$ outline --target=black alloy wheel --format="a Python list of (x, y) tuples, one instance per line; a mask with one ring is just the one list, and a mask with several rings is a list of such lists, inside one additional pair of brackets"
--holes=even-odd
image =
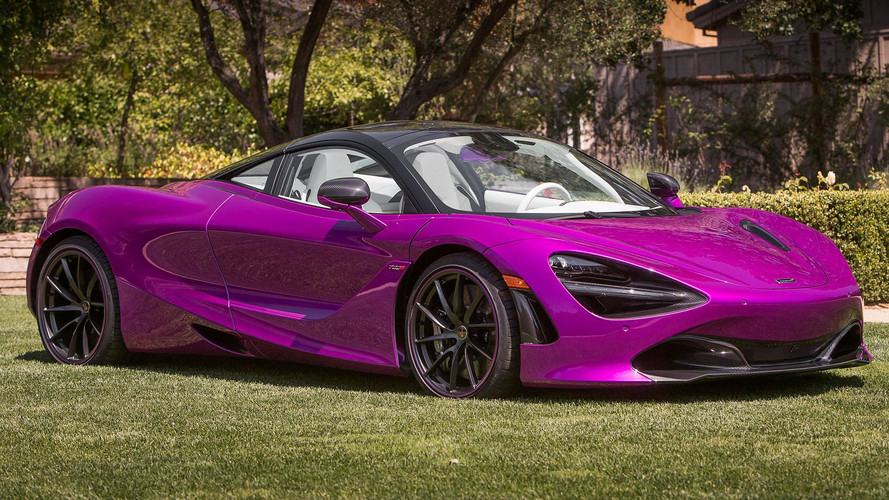
[(406, 348), (414, 374), (424, 388), (436, 395), (455, 398), (474, 397), (502, 397), (512, 392), (518, 387), (518, 345), (517, 322), (514, 305), (501, 275), (489, 262), (474, 254), (452, 254), (435, 261), (419, 278), (410, 299), (406, 329)]
[(119, 363), (125, 361), (128, 355), (120, 334), (116, 284), (108, 261), (96, 243), (85, 237), (80, 236), (67, 239), (52, 249), (43, 266), (39, 279), (36, 299), (38, 325), (44, 346), (55, 360), (64, 364), (78, 364)]

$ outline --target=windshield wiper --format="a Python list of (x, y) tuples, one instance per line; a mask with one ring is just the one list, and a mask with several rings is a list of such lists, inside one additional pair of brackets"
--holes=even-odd
[(603, 216), (593, 211), (585, 211), (585, 212), (566, 215), (561, 215), (553, 217), (547, 217), (548, 219), (559, 220), (565, 220), (585, 218), (588, 219), (602, 219)]

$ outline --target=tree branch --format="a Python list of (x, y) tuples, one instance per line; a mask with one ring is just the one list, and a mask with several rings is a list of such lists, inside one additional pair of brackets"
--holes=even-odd
[(467, 76), (471, 66), (481, 53), (481, 49), (485, 42), (501, 19), (518, 0), (502, 0), (493, 6), (487, 17), (483, 20), (454, 70), (442, 84), (445, 87), (450, 87), (443, 91), (450, 90), (461, 82)]
[(284, 131), (278, 123), (270, 107), (267, 74), (267, 67), (265, 59), (266, 17), (262, 7), (262, 0), (233, 0), (233, 4), (237, 12), (244, 35), (244, 47), (250, 73), (250, 97), (253, 102), (253, 112), (263, 137), (268, 146), (282, 142), (286, 139)]
[(542, 32), (550, 27), (548, 16), (552, 3), (548, 2), (543, 6), (541, 11), (530, 28), (527, 29), (514, 38), (507, 52), (502, 56), (493, 70), (489, 73), (488, 77), (480, 90), (476, 93), (476, 97), (468, 114), (467, 119), (471, 122), (475, 122), (484, 104), (486, 97), (503, 74), (504, 70), (511, 62), (524, 48), (531, 36)]
[(304, 120), (305, 88), (310, 61), (322, 28), (327, 16), (332, 0), (316, 0), (313, 6), (306, 26), (304, 30), (294, 59), (290, 77), (288, 103), (285, 118), (286, 135), (291, 139), (301, 137), (304, 133)]
[(450, 17), (450, 21), (446, 26), (441, 35), (437, 40), (438, 44), (433, 51), (433, 55), (437, 55), (448, 43), (459, 28), (466, 20), (471, 13), (478, 9), (483, 0), (471, 0), (473, 1), (462, 2), (455, 13)]
[(191, 4), (198, 17), (200, 33), (208, 62), (214, 73), (226, 88), (236, 99), (240, 103), (248, 109), (250, 109), (250, 100), (249, 95), (243, 88), (237, 78), (222, 58), (217, 45), (213, 28), (210, 20), (209, 13), (201, 0), (191, 0)]
[(191, 0), (194, 9), (198, 16), (201, 36), (209, 64), (222, 83), (237, 100), (249, 111), (256, 121), (260, 134), (268, 147), (283, 142), (286, 138), (283, 130), (276, 120), (269, 104), (268, 85), (264, 55), (265, 33), (265, 17), (260, 0), (236, 0), (232, 2), (236, 10), (244, 35), (244, 48), (250, 72), (250, 89), (245, 91), (238, 79), (224, 61), (219, 53), (208, 11), (201, 0)]
[(402, 94), (400, 101), (390, 113), (389, 119), (410, 119), (415, 117), (421, 105), (436, 96), (453, 89), (465, 79), (472, 65), (481, 53), (481, 49), (493, 30), (502, 18), (518, 0), (500, 0), (492, 6), (491, 10), (481, 23), (454, 68), (445, 74), (440, 74), (429, 78), (425, 78), (425, 69), (431, 61), (431, 57), (424, 61), (419, 58), (412, 75)]

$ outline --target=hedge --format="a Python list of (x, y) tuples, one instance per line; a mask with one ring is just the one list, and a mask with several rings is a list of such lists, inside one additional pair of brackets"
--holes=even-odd
[(795, 219), (825, 234), (837, 244), (848, 262), (858, 282), (866, 303), (889, 302), (889, 190), (875, 191), (815, 191), (764, 193), (686, 193), (681, 196), (683, 203), (689, 206), (716, 207), (749, 207), (773, 212)]

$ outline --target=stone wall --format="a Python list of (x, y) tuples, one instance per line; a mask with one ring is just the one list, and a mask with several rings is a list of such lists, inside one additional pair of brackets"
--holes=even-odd
[(29, 256), (37, 235), (33, 233), (10, 233), (8, 234), (0, 234), (0, 295), (25, 295), (25, 290), (26, 273)]
[(15, 217), (19, 222), (40, 225), (46, 216), (47, 209), (52, 203), (68, 193), (83, 188), (98, 185), (129, 185), (134, 186), (157, 187), (173, 182), (178, 179), (112, 178), (69, 177), (64, 178), (48, 177), (20, 177), (13, 186), (14, 191), (22, 195), (29, 203), (29, 208)]

